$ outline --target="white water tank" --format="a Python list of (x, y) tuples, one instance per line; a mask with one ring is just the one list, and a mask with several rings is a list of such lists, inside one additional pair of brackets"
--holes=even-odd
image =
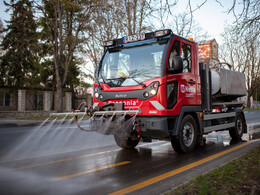
[(246, 87), (245, 77), (244, 73), (229, 70), (221, 68), (220, 68), (216, 70), (211, 70), (211, 75), (212, 91), (212, 95), (214, 99), (223, 100), (234, 100), (239, 97), (245, 96), (247, 94)]
[(219, 73), (215, 70), (211, 70), (211, 74), (212, 86), (212, 95), (216, 94), (220, 89), (221, 88), (220, 77)]

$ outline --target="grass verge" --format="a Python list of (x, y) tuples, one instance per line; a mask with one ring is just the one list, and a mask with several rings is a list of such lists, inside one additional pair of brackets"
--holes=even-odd
[(45, 115), (43, 116), (35, 116), (21, 117), (15, 118), (18, 120), (44, 120), (48, 118), (49, 116), (50, 115)]
[(223, 195), (228, 194), (253, 194), (257, 195), (260, 194), (260, 145), (244, 155), (230, 162), (225, 165), (214, 170), (206, 174), (197, 177), (193, 179), (185, 185), (180, 185), (178, 188), (168, 194), (187, 194), (185, 195), (194, 194), (198, 194), (205, 195), (203, 194), (215, 195), (219, 194)]
[(259, 111), (260, 109), (260, 108), (246, 108), (242, 110), (247, 111), (255, 111), (255, 110)]

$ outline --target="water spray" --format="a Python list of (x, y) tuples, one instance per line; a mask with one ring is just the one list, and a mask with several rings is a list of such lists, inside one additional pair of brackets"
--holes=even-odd
[[(142, 113), (140, 109), (136, 110), (132, 109), (126, 110), (123, 109), (123, 104), (121, 104), (109, 103), (99, 107), (91, 107), (93, 106), (88, 107), (86, 102), (82, 102), (75, 111), (71, 112), (61, 113), (52, 113), (51, 116), (57, 116), (57, 117), (65, 115), (65, 117), (69, 116), (73, 116), (76, 124), (78, 128), (82, 131), (87, 132), (96, 132), (104, 134), (113, 134), (117, 133), (112, 129), (117, 129), (124, 126), (126, 114), (128, 116), (135, 117), (136, 115)], [(89, 116), (90, 118), (85, 121), (83, 125), (79, 124), (85, 116)], [(79, 121), (78, 117), (79, 115), (83, 115)], [(84, 107), (84, 111), (82, 111), (83, 109)]]

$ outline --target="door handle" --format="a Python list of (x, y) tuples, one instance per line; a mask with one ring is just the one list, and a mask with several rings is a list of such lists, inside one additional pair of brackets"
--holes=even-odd
[(193, 80), (188, 81), (189, 84), (194, 85), (196, 82)]

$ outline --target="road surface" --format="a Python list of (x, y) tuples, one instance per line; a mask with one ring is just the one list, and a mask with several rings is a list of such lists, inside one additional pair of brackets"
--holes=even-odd
[[(107, 136), (94, 133), (87, 133), (80, 131), (72, 125), (68, 125), (71, 121), (59, 125), (59, 120), (54, 124), (50, 123), (46, 123), (41, 127), (42, 123), (33, 124), (26, 122), (5, 121), (1, 120), (0, 123), (0, 194), (124, 194), (128, 193), (133, 194), (159, 194), (165, 192), (190, 179), (195, 176), (211, 170), (244, 153), (250, 149), (260, 144), (260, 140), (250, 140), (250, 135), (245, 135), (240, 143), (231, 140), (227, 131), (222, 132), (212, 133), (206, 136), (206, 145), (203, 147), (198, 147), (193, 153), (182, 155), (174, 152), (169, 142), (161, 141), (155, 141), (151, 143), (140, 143), (135, 150), (127, 151), (121, 149), (117, 147), (112, 136)], [(246, 112), (246, 119), (248, 124), (260, 122), (260, 111)]]

